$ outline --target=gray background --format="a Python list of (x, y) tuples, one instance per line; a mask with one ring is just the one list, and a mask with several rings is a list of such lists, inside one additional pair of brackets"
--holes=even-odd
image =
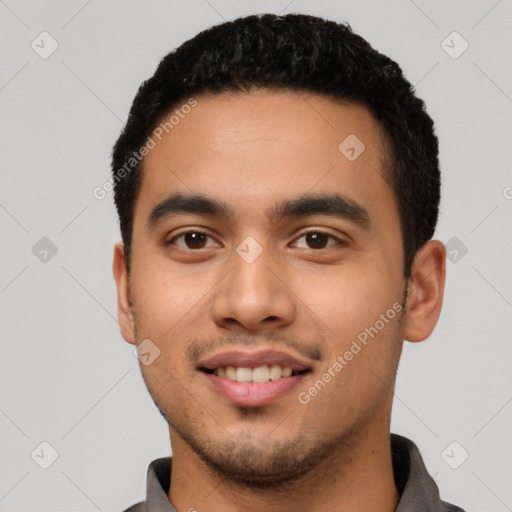
[[(1, 397), (0, 408), (1, 449), (0, 502), (1, 511), (119, 511), (144, 497), (146, 468), (151, 459), (170, 454), (167, 427), (147, 393), (131, 346), (123, 341), (118, 330), (111, 264), (113, 243), (120, 237), (112, 197), (96, 200), (91, 191), (108, 179), (110, 150), (122, 127), (137, 88), (167, 52), (206, 27), (245, 14), (261, 12), (305, 12), (347, 22), (370, 43), (399, 62), (437, 124), (444, 184), (441, 217), (436, 237), (451, 244), (444, 310), (430, 341), (405, 345), (397, 384), (392, 430), (416, 441), (444, 499), (474, 511), (512, 511), (511, 380), (512, 247), (510, 222), (512, 215), (511, 131), (512, 97), (511, 43), (512, 7), (510, 0), (452, 1), (244, 1), (36, 1), (0, 0), (0, 65), (1, 167), (0, 198), (1, 253), (0, 292), (2, 356), (0, 360)], [(38, 36), (45, 30), (58, 42), (58, 49), (45, 60), (31, 48), (32, 41), (49, 50), (51, 41)], [(50, 442), (59, 456), (47, 470), (37, 465), (51, 462), (51, 452), (39, 443)], [(57, 247), (57, 254), (45, 253), (45, 236)], [(463, 54), (464, 42), (455, 31), (470, 45)]]

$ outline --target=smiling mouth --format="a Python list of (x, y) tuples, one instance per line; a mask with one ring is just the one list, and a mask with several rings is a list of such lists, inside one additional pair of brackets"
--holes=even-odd
[(238, 347), (211, 356), (199, 361), (195, 369), (203, 374), (212, 390), (233, 405), (244, 407), (261, 407), (269, 405), (290, 394), (313, 370), (312, 361), (295, 354), (279, 350), (267, 348), (249, 350)]
[(311, 371), (310, 369), (304, 369), (300, 370), (285, 366), (273, 364), (271, 365), (262, 365), (254, 368), (241, 366), (237, 367), (232, 365), (226, 366), (221, 366), (213, 369), (205, 368), (199, 368), (202, 372), (232, 381), (243, 383), (266, 383), (271, 381), (275, 381), (288, 378), (294, 376), (302, 375)]

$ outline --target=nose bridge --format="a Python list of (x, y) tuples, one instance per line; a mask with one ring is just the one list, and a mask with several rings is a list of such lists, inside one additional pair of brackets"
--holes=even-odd
[(289, 323), (292, 319), (295, 309), (292, 294), (278, 277), (280, 272), (276, 267), (276, 262), (269, 251), (265, 250), (252, 237), (248, 237), (236, 248), (230, 261), (232, 265), (231, 270), (221, 284), (214, 297), (213, 306), (213, 316), (216, 323), (223, 324), (235, 322), (249, 329), (255, 329), (261, 325), (267, 325), (269, 321), (280, 323)]
[(235, 295), (238, 295), (240, 304), (241, 303), (268, 303), (267, 299), (271, 294), (271, 289), (275, 287), (272, 281), (276, 278), (269, 268), (271, 263), (267, 250), (258, 255), (250, 254), (255, 250), (251, 248), (247, 255), (247, 259), (242, 253), (243, 249), (240, 246), (237, 250), (237, 256), (233, 258), (233, 286)]

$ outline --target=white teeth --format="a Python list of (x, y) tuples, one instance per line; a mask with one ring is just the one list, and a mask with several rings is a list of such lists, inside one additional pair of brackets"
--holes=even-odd
[(226, 373), (225, 375), (227, 379), (232, 380), (236, 380), (236, 368), (233, 366), (229, 366), (227, 367), (226, 368)]
[(292, 372), (292, 369), (288, 367), (289, 368), (283, 368), (282, 371), (282, 377), (287, 377), (291, 376)]
[(283, 377), (290, 377), (292, 374), (292, 369), (289, 367), (282, 367), (278, 365), (263, 365), (255, 368), (230, 366), (224, 367), (220, 367), (215, 370), (215, 374), (220, 377), (223, 377), (229, 380), (241, 382), (248, 382), (263, 383), (277, 380)]
[(282, 370), (280, 366), (276, 365), (272, 365), (270, 368), (270, 380), (276, 380), (282, 377)]
[(243, 367), (238, 367), (236, 370), (236, 380), (239, 382), (251, 382), (252, 378), (252, 372), (251, 368)]
[(253, 369), (252, 374), (252, 381), (255, 382), (261, 383), (268, 382), (269, 380), (270, 374), (269, 367), (266, 365), (262, 365), (264, 366), (257, 367)]

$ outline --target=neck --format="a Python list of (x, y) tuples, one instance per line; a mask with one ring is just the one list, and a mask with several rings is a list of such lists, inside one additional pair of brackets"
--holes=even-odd
[(278, 489), (258, 489), (243, 487), (231, 482), (208, 467), (179, 435), (171, 428), (171, 440), (173, 451), (173, 462), (171, 483), (168, 496), (177, 511), (188, 510), (235, 512), (241, 510), (250, 510), (256, 512), (295, 512), (298, 508), (314, 512), (332, 510), (338, 512), (360, 512), (377, 509), (383, 512), (394, 512), (400, 498), (394, 482), (390, 445), (390, 436), (388, 428), (379, 435), (371, 435), (362, 436), (360, 430), (357, 434), (357, 440), (347, 440), (342, 449), (334, 453), (311, 472), (292, 482), (287, 483)]

